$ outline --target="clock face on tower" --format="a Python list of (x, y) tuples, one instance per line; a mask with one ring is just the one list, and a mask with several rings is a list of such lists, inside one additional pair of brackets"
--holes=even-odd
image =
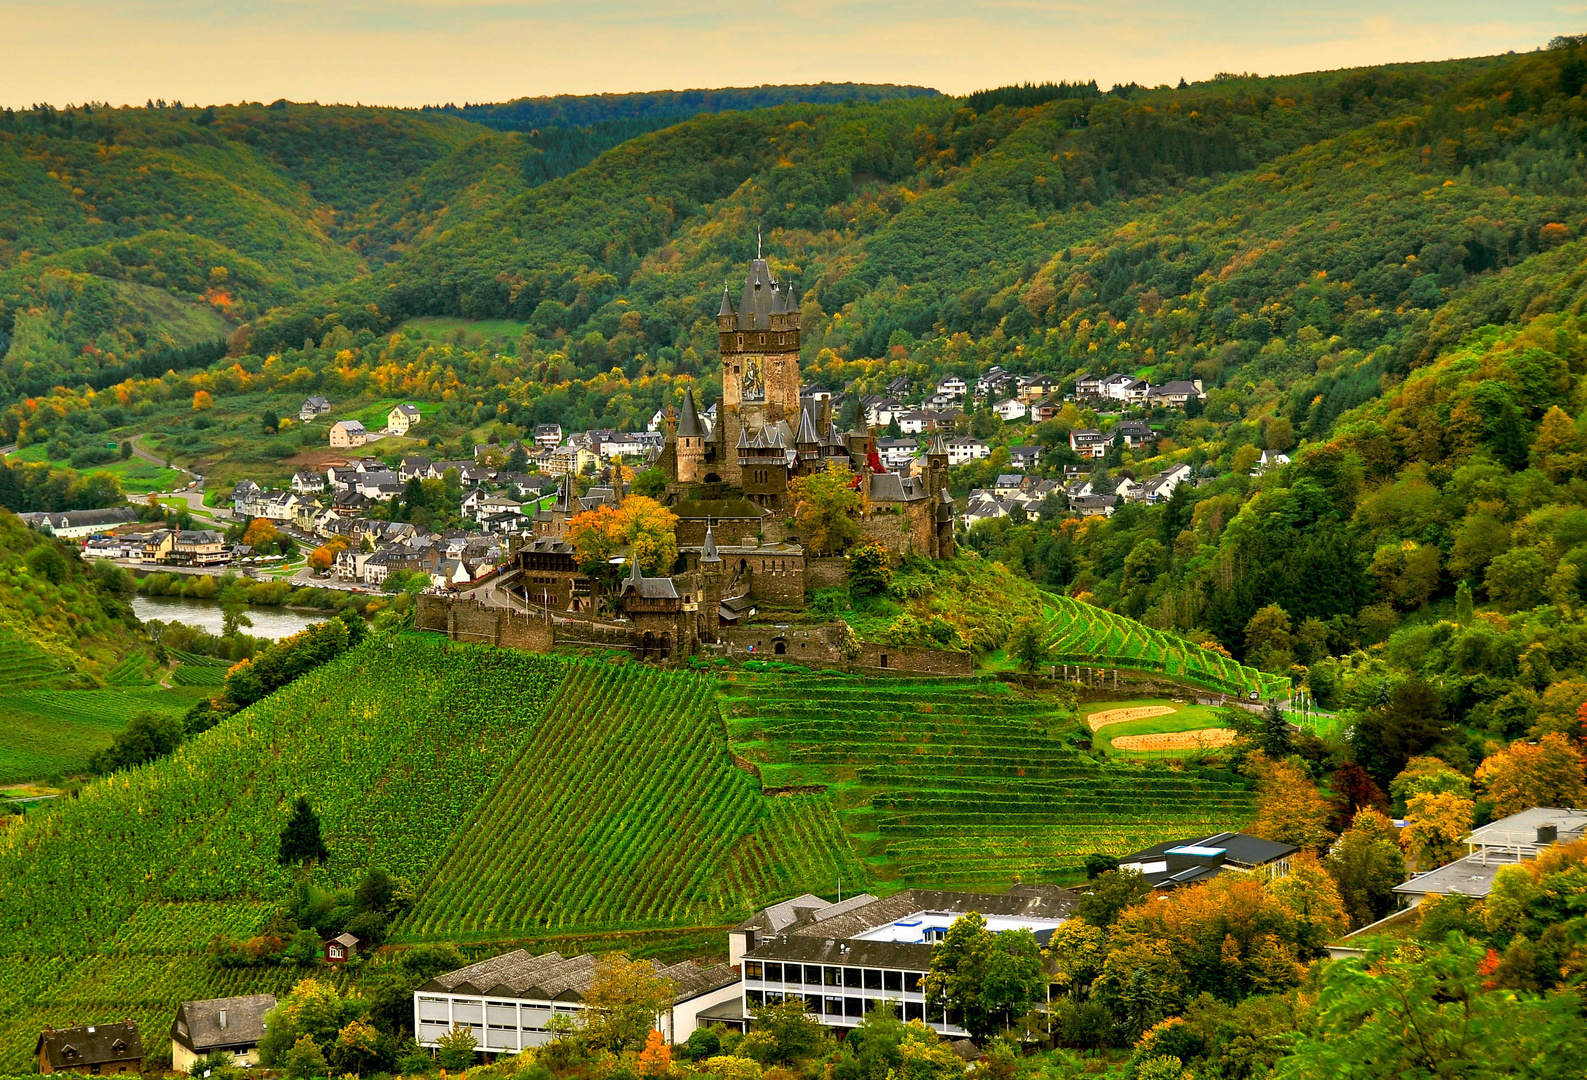
[(759, 358), (751, 356), (746, 359), (743, 374), (741, 380), (741, 401), (765, 401), (765, 386)]

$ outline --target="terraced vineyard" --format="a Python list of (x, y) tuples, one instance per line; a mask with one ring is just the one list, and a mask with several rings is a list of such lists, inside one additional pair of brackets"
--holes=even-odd
[(1047, 627), (1046, 641), (1052, 662), (1151, 672), (1203, 689), (1244, 698), (1255, 690), (1261, 698), (1288, 697), (1291, 680), (1242, 665), (1224, 656), (1112, 612), (1063, 596), (1042, 596)]
[(765, 798), (750, 774), (733, 766), (714, 707), (715, 683), (701, 676), (669, 673), (635, 665), (574, 665), (529, 742), (460, 834), (397, 934), (463, 940), (567, 929), (722, 923), (771, 898), (831, 887), (839, 875), (853, 883), (862, 877), (825, 796), (807, 794)]
[(1061, 740), (1075, 725), (1053, 698), (1028, 697), (992, 681), (924, 680), (881, 682), (853, 677), (752, 677), (725, 690), (720, 704), (734, 751), (757, 763), (767, 788), (824, 788), (874, 880), (989, 888), (1024, 880), (1076, 875), (1090, 851), (1122, 853), (1150, 843), (1206, 830), (1236, 827), (1251, 813), (1250, 795), (1240, 787), (1197, 779), (1159, 768), (1099, 767)]
[(219, 687), (224, 685), (227, 672), (231, 666), (231, 662), (213, 657), (171, 650), (171, 655), (180, 662), (171, 679), (176, 685), (202, 687)]
[(22, 689), (0, 689), (0, 716), (3, 720), (3, 735), (0, 739), (0, 783), (13, 783), (67, 775), (84, 770), (91, 754), (107, 746), (133, 716), (143, 711), (181, 715), (199, 699), (200, 693), (182, 688), (170, 690), (151, 685), (128, 685), (112, 689), (86, 690), (62, 690), (31, 688), (25, 682)]
[(0, 686), (13, 688), (46, 683), (66, 673), (65, 667), (55, 658), (31, 642), (0, 632)]

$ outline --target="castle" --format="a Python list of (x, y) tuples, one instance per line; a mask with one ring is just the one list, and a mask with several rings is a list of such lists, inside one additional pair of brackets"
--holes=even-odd
[[(940, 434), (928, 448), (923, 467), (909, 475), (882, 468), (873, 432), (858, 428), (844, 434), (832, 420), (830, 399), (803, 398), (799, 371), (800, 317), (796, 293), (773, 278), (767, 260), (756, 258), (736, 308), (725, 288), (718, 317), (723, 393), (712, 424), (688, 390), (678, 414), (668, 411), (664, 444), (655, 462), (666, 478), (661, 500), (677, 515), (678, 562), (668, 576), (646, 577), (633, 559), (616, 587), (582, 571), (567, 535), (570, 521), (580, 512), (624, 498), (620, 471), (612, 488), (594, 488), (579, 498), (567, 480), (555, 505), (536, 514), (533, 539), (515, 550), (503, 572), (484, 590), (491, 600), (428, 607), (419, 625), (460, 638), (543, 649), (562, 643), (628, 648), (641, 658), (668, 660), (695, 654), (706, 644), (752, 649), (760, 642), (777, 655), (836, 656), (834, 628), (800, 630), (792, 639), (780, 630), (761, 642), (763, 631), (748, 625), (759, 610), (802, 610), (807, 587), (842, 582), (842, 559), (811, 560), (792, 527), (794, 481), (840, 464), (851, 471), (864, 504), (857, 524), (862, 542), (876, 542), (898, 558), (913, 554), (945, 559), (954, 555), (953, 502), (948, 493), (948, 456)], [(920, 670), (946, 671), (944, 658), (930, 649)], [(877, 667), (888, 667), (888, 652), (877, 653)]]
[(704, 419), (690, 388), (677, 415), (667, 415), (665, 443), (656, 464), (668, 479), (663, 500), (679, 517), (679, 543), (686, 546), (702, 546), (708, 527), (754, 528), (754, 537), (784, 540), (783, 523), (795, 510), (789, 489), (794, 479), (825, 471), (835, 462), (853, 470), (867, 503), (859, 523), (862, 537), (878, 542), (898, 556), (916, 554), (948, 559), (954, 553), (953, 504), (948, 492), (948, 454), (939, 435), (928, 448), (924, 468), (916, 475), (888, 472), (880, 466), (874, 433), (858, 427), (845, 435), (833, 421), (830, 399), (803, 398), (799, 364), (801, 342), (800, 309), (794, 288), (777, 282), (766, 259), (755, 258), (735, 309), (730, 290), (725, 287), (717, 317), (722, 393), (714, 425)]

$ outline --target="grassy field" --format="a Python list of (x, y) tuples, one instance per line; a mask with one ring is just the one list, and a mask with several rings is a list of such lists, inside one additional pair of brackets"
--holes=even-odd
[(4, 717), (4, 738), (0, 740), (0, 785), (67, 776), (85, 770), (89, 756), (108, 745), (131, 717), (144, 711), (181, 716), (205, 693), (196, 687), (121, 686), (98, 690), (0, 689), (0, 717)]
[[(127, 460), (92, 466), (79, 470), (85, 474), (107, 473), (118, 477), (125, 492), (137, 494), (167, 490), (187, 480), (176, 470), (134, 457)], [(70, 461), (62, 460), (51, 461), (45, 445), (36, 444), (17, 450), (9, 458), (34, 463), (47, 462), (60, 466), (68, 466)]]

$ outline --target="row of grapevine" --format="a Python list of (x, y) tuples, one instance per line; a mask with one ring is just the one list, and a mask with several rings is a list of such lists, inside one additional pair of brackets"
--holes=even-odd
[(1085, 854), (1098, 850), (1119, 853), (1164, 839), (1237, 826), (1250, 814), (1250, 795), (1244, 789), (1162, 770), (1098, 766), (1061, 740), (1074, 723), (1053, 701), (1021, 696), (1002, 684), (976, 680), (918, 680), (878, 683), (857, 678), (763, 678), (746, 680), (727, 692), (721, 705), (735, 752), (756, 760), (766, 785), (824, 786), (837, 808), (840, 822), (876, 880), (986, 888), (1077, 871)]
[(767, 799), (749, 774), (733, 766), (715, 714), (714, 683), (698, 675), (669, 673), (637, 665), (580, 664), (573, 669), (531, 739), (485, 801), (469, 818), (423, 892), (420, 903), (396, 930), (404, 937), (484, 938), (598, 927), (636, 927), (721, 922), (764, 902), (859, 871), (847, 854), (829, 807), (821, 799)]
[(1288, 696), (1291, 680), (1240, 664), (1219, 653), (1198, 646), (1115, 613), (1066, 597), (1044, 596), (1044, 610), (1047, 621), (1046, 643), (1052, 663), (1137, 670), (1161, 674), (1177, 681), (1216, 692), (1244, 698), (1254, 691), (1263, 698)]

